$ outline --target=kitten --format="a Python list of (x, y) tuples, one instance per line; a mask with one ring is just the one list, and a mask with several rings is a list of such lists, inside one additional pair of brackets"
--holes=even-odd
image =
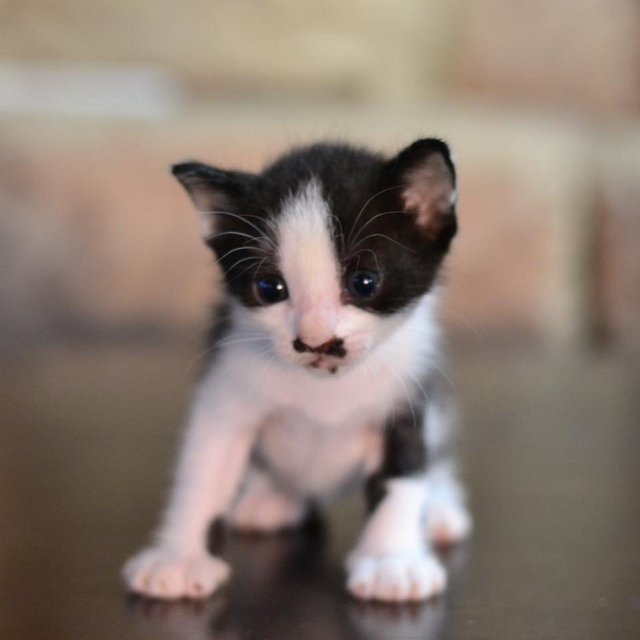
[(423, 138), (390, 159), (343, 144), (317, 144), (291, 151), (258, 174), (220, 170), (194, 161), (173, 166), (173, 173), (189, 194), (201, 216), (204, 238), (222, 267), (227, 295), (211, 333), (210, 360), (196, 390), (170, 499), (154, 544), (129, 561), (122, 572), (130, 590), (158, 598), (207, 597), (229, 578), (229, 566), (207, 553), (206, 536), (210, 521), (222, 516), (239, 529), (267, 532), (298, 526), (305, 518), (310, 500), (326, 499), (355, 478), (365, 480), (370, 515), (347, 563), (347, 588), (356, 598), (389, 601), (423, 600), (444, 590), (446, 574), (428, 543), (452, 543), (466, 536), (471, 523), (450, 456), (451, 408), (442, 381), (437, 310), (440, 268), (457, 228), (455, 209), (455, 169), (445, 142)]

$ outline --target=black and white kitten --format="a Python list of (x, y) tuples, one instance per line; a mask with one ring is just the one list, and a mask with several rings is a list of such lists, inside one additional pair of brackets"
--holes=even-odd
[(196, 391), (170, 500), (153, 545), (128, 562), (123, 573), (130, 590), (158, 598), (206, 597), (229, 578), (229, 566), (206, 552), (207, 528), (213, 519), (224, 515), (235, 528), (267, 532), (295, 526), (304, 520), (310, 500), (324, 500), (357, 476), (365, 480), (370, 515), (347, 563), (347, 589), (358, 598), (391, 601), (423, 600), (444, 590), (447, 575), (430, 550), (430, 543), (452, 543), (467, 535), (471, 523), (449, 453), (451, 411), (441, 384), (438, 322), (438, 272), (456, 231), (454, 166), (445, 142), (423, 138), (390, 159), (342, 144), (318, 144), (290, 151), (259, 174), (221, 170), (193, 161), (172, 168), (200, 212), (206, 244), (214, 251), (224, 274), (227, 296), (212, 332), (211, 358)]

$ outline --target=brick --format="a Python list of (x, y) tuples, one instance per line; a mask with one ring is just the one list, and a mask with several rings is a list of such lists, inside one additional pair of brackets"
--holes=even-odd
[(484, 0), (480, 2), (458, 2), (458, 21), (451, 86), (454, 92), (477, 95), (494, 101), (505, 100), (517, 104), (528, 103), (532, 105), (550, 104), (581, 111), (624, 112), (638, 113), (640, 109), (640, 5), (633, 0), (592, 0), (517, 2), (510, 0)]

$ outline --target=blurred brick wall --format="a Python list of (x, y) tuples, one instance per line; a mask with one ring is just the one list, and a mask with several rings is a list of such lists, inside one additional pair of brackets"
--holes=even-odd
[(603, 189), (600, 197), (597, 220), (599, 232), (597, 236), (595, 249), (597, 269), (596, 274), (595, 294), (599, 301), (598, 319), (606, 339), (612, 340), (625, 348), (640, 351), (640, 127), (634, 131), (616, 132), (612, 137), (606, 152), (601, 159)]
[(482, 96), (494, 102), (499, 101), (540, 107), (557, 106), (574, 109), (582, 113), (640, 113), (640, 4), (635, 0), (538, 0), (531, 2), (512, 0), (483, 0), (476, 2), (463, 0), (458, 3), (459, 10), (458, 35), (461, 46), (455, 49), (452, 79), (453, 90), (463, 95)]
[(618, 346), (640, 348), (640, 261), (637, 256), (640, 149), (640, 3), (630, 0), (581, 0), (529, 3), (508, 0), (464, 1), (375, 0), (317, 5), (274, 0), (262, 3), (193, 0), (180, 5), (132, 0), (125, 3), (79, 5), (66, 0), (0, 5), (0, 63), (117, 65), (151, 65), (166, 72), (183, 90), (162, 119), (72, 117), (5, 113), (0, 118), (0, 341), (9, 344), (66, 335), (168, 334), (201, 326), (216, 288), (212, 256), (200, 245), (196, 223), (187, 199), (166, 171), (168, 163), (193, 156), (221, 165), (255, 169), (290, 144), (326, 136), (347, 138), (393, 152), (421, 135), (440, 135), (452, 142), (459, 167), (461, 232), (448, 266), (447, 323), (455, 336), (474, 341), (525, 339), (541, 344), (585, 346), (598, 330)]

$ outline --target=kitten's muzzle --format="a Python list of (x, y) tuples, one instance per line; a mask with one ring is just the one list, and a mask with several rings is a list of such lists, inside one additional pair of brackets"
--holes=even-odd
[(339, 358), (344, 358), (347, 354), (344, 344), (344, 339), (335, 337), (315, 347), (309, 345), (305, 343), (298, 337), (292, 343), (295, 351), (299, 353), (309, 353), (332, 356)]

